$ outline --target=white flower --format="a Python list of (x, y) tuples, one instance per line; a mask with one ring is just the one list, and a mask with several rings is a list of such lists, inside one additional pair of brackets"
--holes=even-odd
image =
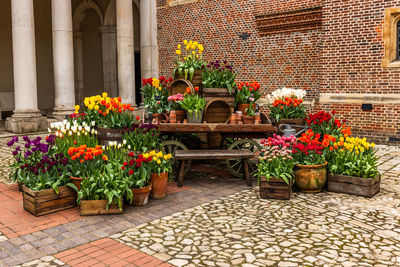
[(82, 124), (84, 127), (87, 126), (86, 122), (83, 122)]
[(91, 134), (94, 134), (95, 130), (93, 128), (91, 131)]
[(98, 133), (96, 129), (94, 134), (97, 135)]
[(78, 129), (77, 128), (75, 125), (72, 127), (71, 126), (71, 130), (75, 133), (76, 133)]
[(95, 126), (95, 121), (92, 121), (91, 124), (93, 126)]
[(114, 141), (114, 147), (118, 146), (117, 145), (117, 141)]
[(69, 123), (68, 123), (65, 128), (67, 129), (65, 130), (70, 130), (71, 127)]
[(69, 121), (65, 119), (64, 119), (62, 123), (65, 124)]
[(84, 132), (84, 135), (87, 136), (88, 134), (88, 132)]
[(129, 144), (128, 146), (128, 150), (131, 150), (131, 146)]
[(85, 126), (84, 129), (86, 132), (90, 132), (90, 126)]
[(123, 146), (119, 143), (117, 147), (119, 149)]
[(109, 146), (113, 146), (113, 141), (109, 141), (109, 145), (108, 143)]
[(79, 132), (77, 132), (77, 136), (80, 136), (82, 134)]
[(125, 146), (127, 142), (124, 138), (123, 143)]
[(81, 130), (83, 129), (81, 125), (79, 125), (78, 128), (79, 131), (83, 131)]
[(55, 123), (50, 123), (50, 127), (53, 128), (55, 128)]
[(60, 133), (58, 131), (55, 133), (56, 137), (59, 137)]
[(102, 144), (102, 149), (105, 150), (105, 146), (103, 145)]
[(73, 135), (72, 131), (69, 131), (68, 133), (71, 137)]
[(52, 132), (50, 128), (48, 128), (48, 132), (51, 133)]

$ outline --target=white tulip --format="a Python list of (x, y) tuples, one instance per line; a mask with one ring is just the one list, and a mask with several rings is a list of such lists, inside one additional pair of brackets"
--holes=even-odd
[(57, 132), (55, 133), (56, 137), (59, 137), (60, 134), (61, 133)]
[(123, 143), (125, 146), (127, 142), (124, 138)]
[(109, 146), (113, 146), (113, 141), (109, 141), (108, 147)]
[(88, 134), (88, 132), (84, 132), (84, 135), (87, 136)]
[(53, 128), (55, 128), (55, 123), (50, 123), (50, 127)]
[(77, 132), (77, 128), (78, 127), (74, 126), (70, 128), (72, 129), (71, 130), (75, 133)]
[(77, 136), (80, 136), (82, 134), (79, 132), (77, 132)]
[(65, 119), (64, 119), (62, 123), (65, 124), (69, 121)]
[(79, 131), (83, 131), (81, 130), (83, 129), (81, 125), (79, 125), (78, 128)]
[(102, 150), (105, 150), (105, 146), (103, 144), (102, 146)]
[(99, 134), (98, 133), (96, 129), (95, 131), (95, 135)]
[(114, 141), (114, 147), (118, 146), (117, 145), (117, 141)]
[(93, 126), (95, 126), (95, 121), (92, 121), (91, 124)]
[(72, 131), (69, 131), (68, 133), (71, 137), (73, 135)]
[(48, 128), (48, 132), (51, 133), (52, 132), (50, 128)]
[(123, 146), (121, 144), (118, 144), (117, 148), (119, 149)]
[(128, 144), (128, 150), (132, 149), (131, 148), (130, 144), (129, 146)]
[(87, 123), (85, 122), (82, 123), (83, 126), (87, 126)]

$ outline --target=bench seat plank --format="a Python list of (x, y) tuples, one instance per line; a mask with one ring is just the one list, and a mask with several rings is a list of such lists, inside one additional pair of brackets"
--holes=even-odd
[(177, 160), (200, 159), (228, 159), (237, 158), (244, 159), (253, 158), (255, 154), (248, 150), (178, 150), (176, 151), (175, 152), (175, 159)]

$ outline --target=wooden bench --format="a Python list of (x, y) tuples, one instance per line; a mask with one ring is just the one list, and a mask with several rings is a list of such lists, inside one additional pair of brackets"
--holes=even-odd
[(247, 159), (253, 158), (254, 154), (248, 150), (176, 150), (175, 153), (175, 160), (179, 161), (178, 168), (178, 187), (182, 187), (183, 185), (185, 161), (192, 159), (236, 159), (241, 159), (242, 161), (244, 173), (244, 179), (246, 179), (248, 185), (251, 186), (251, 178), (249, 173), (249, 169)]

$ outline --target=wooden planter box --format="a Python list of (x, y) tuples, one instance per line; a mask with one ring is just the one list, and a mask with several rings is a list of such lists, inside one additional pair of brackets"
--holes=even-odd
[(355, 195), (367, 197), (372, 197), (380, 191), (380, 182), (381, 178), (379, 173), (375, 178), (364, 178), (347, 176), (343, 175), (333, 174), (328, 174), (328, 185), (327, 190), (331, 192), (342, 193), (350, 194)]
[(110, 205), (106, 211), (106, 205), (107, 201), (105, 200), (81, 200), (80, 203), (80, 215), (90, 215), (111, 214), (122, 214), (123, 212), (123, 205), (121, 211), (118, 206), (119, 205)]
[(287, 184), (286, 182), (279, 178), (270, 178), (268, 183), (266, 177), (260, 177), (260, 197), (264, 199), (270, 199), (289, 200), (291, 196), (292, 190), (292, 184)]
[(75, 191), (67, 186), (59, 186), (59, 194), (56, 194), (53, 189), (49, 189), (38, 191), (34, 191), (27, 187), (23, 185), (22, 187), (23, 197), (23, 206), (25, 210), (36, 216), (38, 216), (70, 208), (75, 207), (76, 200), (75, 197)]

